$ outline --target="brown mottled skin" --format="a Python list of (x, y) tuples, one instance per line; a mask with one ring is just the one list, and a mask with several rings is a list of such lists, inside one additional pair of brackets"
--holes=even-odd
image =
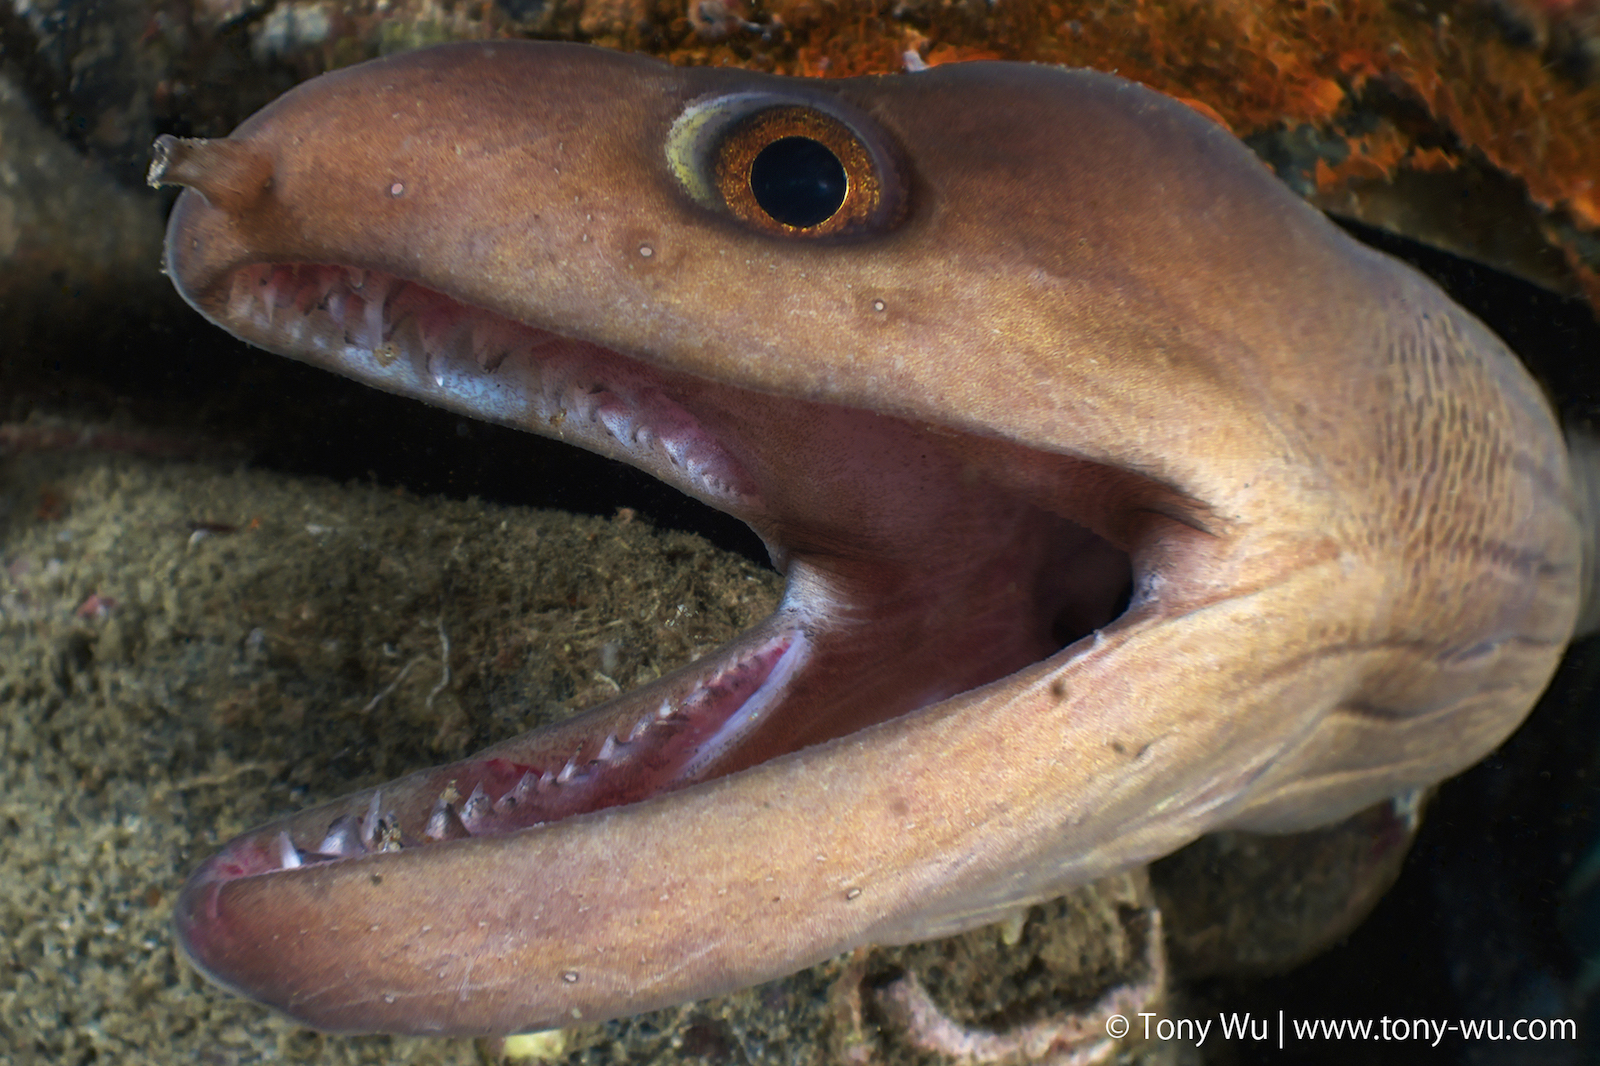
[[(405, 846), (277, 871), (273, 853), (311, 853), (337, 815), (376, 809), (370, 792), (247, 834), (197, 873), (177, 906), (181, 942), (212, 978), (324, 1030), (498, 1033), (623, 1015), (754, 984), (854, 947), (947, 933), (1157, 856), (1222, 826), (1281, 831), (1322, 824), (1468, 767), (1519, 725), (1573, 636), (1586, 560), (1567, 447), (1542, 394), (1498, 339), (1409, 268), (1355, 243), (1287, 191), (1229, 134), (1181, 104), (1105, 74), (984, 62), (892, 77), (806, 83), (731, 70), (686, 70), (579, 46), (499, 43), (447, 46), (348, 69), (300, 86), (222, 141), (164, 145), (153, 177), (187, 185), (169, 231), (169, 270), (190, 303), (240, 337), (419, 398), (544, 432), (632, 461), (751, 523), (790, 578), (785, 608), (751, 638), (593, 712), (565, 734), (532, 736), (380, 790)], [(454, 301), (562, 337), (601, 390), (668, 399), (722, 450), (736, 490), (725, 492), (578, 416), (454, 392), (439, 382), (537, 379), (543, 350), (474, 362), (368, 343), (352, 324), (320, 353), (231, 293), (231, 272), (260, 263), (334, 264), (378, 271)], [(509, 831), (422, 845), (422, 823), (499, 756), (524, 766), (594, 748), (664, 700), (691, 699), (715, 669), (775, 634), (804, 633), (806, 658), (772, 716), (708, 770), (654, 782), (610, 806)], [(691, 192), (702, 158), (668, 164), (674, 124), (693, 102), (749, 91), (832, 112), (874, 150), (888, 207), (845, 236), (815, 238), (751, 223)]]

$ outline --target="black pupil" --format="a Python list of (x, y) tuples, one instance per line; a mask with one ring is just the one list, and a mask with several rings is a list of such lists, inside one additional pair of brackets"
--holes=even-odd
[(822, 143), (806, 137), (792, 136), (775, 140), (757, 154), (751, 164), (750, 187), (757, 204), (776, 221), (795, 228), (808, 228), (824, 222), (833, 216), (844, 202), (847, 189), (847, 175), (839, 159)]

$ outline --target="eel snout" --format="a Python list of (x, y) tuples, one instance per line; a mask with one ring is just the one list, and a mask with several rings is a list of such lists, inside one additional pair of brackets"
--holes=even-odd
[(211, 978), (324, 1030), (501, 1033), (641, 1011), (778, 977), (855, 945), (927, 938), (976, 924), (1232, 824), (1281, 829), (1320, 823), (1467, 766), (1514, 727), (1547, 679), (1573, 624), (1578, 548), (1564, 449), (1539, 392), (1495, 339), (1407, 268), (1354, 245), (1275, 182), (1235, 140), (1182, 105), (1105, 75), (996, 63), (819, 84), (727, 71), (685, 71), (593, 49), (500, 43), (432, 49), (337, 72), (301, 86), (221, 141), (160, 141), (152, 180), (186, 186), (170, 220), (166, 267), (187, 301), (238, 338), (428, 402), (562, 439), (632, 464), (751, 524), (788, 580), (776, 613), (720, 650), (571, 720), (242, 835), (196, 871), (176, 904), (179, 942)]

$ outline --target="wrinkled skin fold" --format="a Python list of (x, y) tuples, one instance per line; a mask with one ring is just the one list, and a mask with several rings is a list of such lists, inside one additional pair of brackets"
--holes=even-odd
[(239, 836), (195, 873), (175, 908), (180, 944), (210, 978), (322, 1030), (496, 1034), (638, 1012), (771, 979), (855, 946), (944, 935), (1168, 852), (1218, 827), (1287, 830), (1318, 825), (1468, 767), (1515, 728), (1544, 687), (1574, 630), (1586, 568), (1578, 493), (1561, 433), (1537, 388), (1495, 336), (1407, 267), (1352, 242), (1288, 192), (1230, 135), (1177, 102), (1105, 74), (983, 62), (894, 77), (803, 82), (735, 71), (689, 70), (577, 46), (497, 42), (441, 47), (338, 71), (295, 89), (220, 142), (160, 142), (152, 180), (187, 185), (170, 222), (167, 269), (190, 304), (239, 338), (428, 402), (564, 439), (636, 465), (752, 525), (789, 581), (777, 614), (717, 653), (566, 723)]

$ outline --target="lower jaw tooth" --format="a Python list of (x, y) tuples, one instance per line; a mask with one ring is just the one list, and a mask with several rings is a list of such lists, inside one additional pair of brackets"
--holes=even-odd
[(380, 820), (381, 792), (375, 792), (360, 825), (360, 840), (368, 848), (375, 847)]
[(354, 816), (346, 814), (339, 817), (332, 823), (317, 849), (320, 854), (338, 856), (350, 856), (364, 854), (366, 849), (361, 843), (359, 822)]
[(425, 838), (434, 842), (441, 842), (469, 837), (471, 833), (451, 804), (441, 802), (431, 814), (424, 831)]
[(280, 832), (277, 841), (280, 867), (286, 870), (299, 868), (302, 864), (299, 853), (286, 832)]
[(461, 819), (464, 824), (477, 821), (487, 814), (491, 807), (491, 803), (480, 781), (462, 807)]

